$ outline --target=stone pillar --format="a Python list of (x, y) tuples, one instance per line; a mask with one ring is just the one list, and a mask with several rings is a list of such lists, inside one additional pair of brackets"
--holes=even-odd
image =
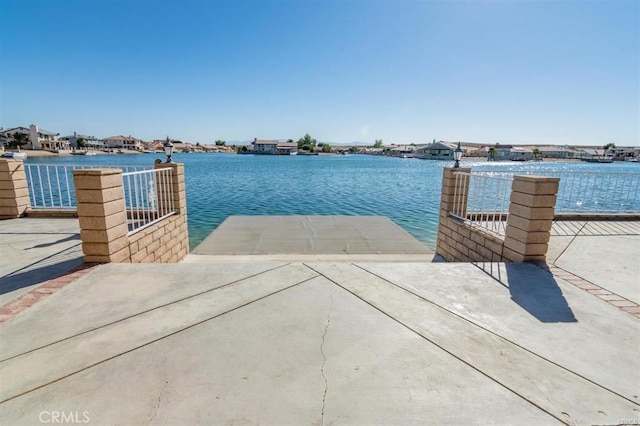
[(155, 169), (162, 168), (172, 168), (172, 178), (171, 187), (173, 195), (173, 201), (177, 214), (186, 216), (187, 212), (186, 201), (185, 180), (184, 175), (184, 165), (177, 163), (159, 163), (155, 164)]
[(443, 169), (443, 175), (440, 210), (440, 217), (447, 217), (449, 213), (456, 207), (458, 208), (462, 207), (463, 217), (466, 213), (467, 200), (468, 198), (469, 182), (468, 177), (459, 177), (458, 196), (455, 196), (456, 186), (456, 177), (454, 173), (459, 172), (466, 173), (470, 173), (471, 169), (469, 168), (456, 168), (448, 167)]
[(126, 263), (130, 261), (127, 218), (124, 199), (122, 171), (118, 169), (93, 169), (89, 170), (73, 170), (73, 176), (76, 193), (77, 206), (84, 258), (85, 262), (109, 263), (107, 262)]
[(450, 220), (449, 214), (454, 208), (454, 206), (462, 207), (463, 213), (466, 214), (466, 210), (468, 195), (468, 179), (463, 179), (464, 185), (458, 185), (458, 196), (455, 195), (456, 187), (456, 179), (455, 172), (459, 172), (470, 173), (471, 168), (459, 168), (447, 167), (443, 169), (443, 176), (441, 194), (441, 200), (439, 214), (438, 234), (437, 241), (436, 253), (442, 256), (446, 259), (444, 247), (442, 247), (446, 234), (444, 222)]
[(0, 219), (18, 218), (24, 215), (30, 206), (29, 196), (24, 164), (21, 160), (7, 159), (0, 159)]
[[(171, 187), (174, 206), (179, 217), (173, 237), (177, 241), (181, 248), (178, 254), (178, 260), (182, 259), (189, 252), (189, 240), (187, 220), (187, 209), (185, 184), (184, 165), (179, 163), (158, 163), (154, 165), (156, 169), (163, 168), (171, 168), (172, 172)], [(161, 194), (161, 189), (157, 194)]]
[(532, 262), (545, 261), (554, 214), (554, 210), (559, 184), (559, 178), (532, 176), (515, 176), (513, 182), (503, 252), (503, 258), (508, 261), (515, 262)]

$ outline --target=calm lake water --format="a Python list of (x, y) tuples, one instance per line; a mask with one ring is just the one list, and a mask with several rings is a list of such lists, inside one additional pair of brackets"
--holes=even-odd
[[(189, 232), (192, 249), (230, 215), (385, 215), (430, 248), (435, 248), (441, 180), (443, 167), (451, 166), (453, 162), (394, 158), (359, 155), (335, 156), (265, 156), (222, 154), (175, 154), (174, 161), (185, 164)], [(463, 161), (463, 166), (478, 170), (558, 171), (592, 171), (599, 170), (639, 172), (640, 166), (630, 163), (598, 164), (579, 162), (479, 162)], [(151, 165), (156, 158), (166, 158), (160, 154), (112, 155), (29, 158), (26, 163), (61, 164)]]

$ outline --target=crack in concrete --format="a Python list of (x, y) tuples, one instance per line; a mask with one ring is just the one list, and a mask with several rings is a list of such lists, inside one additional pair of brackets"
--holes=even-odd
[(148, 422), (150, 425), (156, 416), (161, 404), (161, 400), (168, 383), (168, 381), (166, 381), (161, 389), (157, 399), (157, 403), (154, 411), (152, 416)]
[(324, 350), (324, 346), (325, 340), (331, 320), (331, 313), (333, 309), (334, 300), (331, 294), (331, 301), (328, 313), (327, 320), (321, 342), (320, 349), (323, 359), (321, 367), (321, 373), (324, 379), (325, 387), (322, 401), (321, 420), (321, 424), (324, 425), (324, 413), (326, 405), (326, 398), (328, 391), (328, 381), (327, 377), (325, 373), (326, 357)]

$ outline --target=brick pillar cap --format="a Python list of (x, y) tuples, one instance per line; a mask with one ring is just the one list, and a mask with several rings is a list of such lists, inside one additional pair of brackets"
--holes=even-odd
[(104, 169), (91, 169), (73, 170), (73, 175), (100, 176), (104, 175), (108, 175), (121, 174), (123, 170), (119, 169), (106, 168)]
[(182, 166), (185, 164), (181, 163), (176, 163), (174, 162), (170, 163), (163, 162), (154, 164), (156, 167), (175, 167)]
[(519, 175), (514, 176), (514, 180), (515, 179), (523, 181), (532, 182), (555, 182), (559, 181), (559, 178), (555, 177), (541, 176), (529, 175), (525, 176)]

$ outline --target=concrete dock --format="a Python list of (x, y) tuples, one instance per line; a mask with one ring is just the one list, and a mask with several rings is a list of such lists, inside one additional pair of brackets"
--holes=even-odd
[(638, 293), (638, 283), (624, 277), (640, 274), (636, 253), (640, 243), (640, 232), (621, 231), (598, 234), (553, 235), (550, 250), (550, 272), (530, 264), (333, 261), (311, 262), (205, 262), (173, 264), (110, 264), (97, 267), (0, 325), (0, 416), (5, 424), (38, 424), (53, 412), (73, 413), (93, 424), (427, 424), (615, 424), (638, 421), (640, 413), (640, 319), (630, 310), (626, 311), (602, 297), (604, 291), (618, 291), (633, 299)]
[(293, 216), (230, 216), (200, 244), (191, 253), (199, 255), (279, 255), (286, 254), (341, 255), (384, 254), (388, 255), (423, 254), (435, 253), (389, 219), (381, 216)]

